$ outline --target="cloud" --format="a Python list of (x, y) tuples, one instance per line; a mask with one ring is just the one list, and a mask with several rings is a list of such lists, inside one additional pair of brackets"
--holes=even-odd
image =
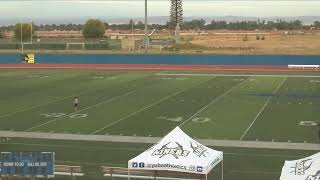
[[(0, 17), (5, 18), (18, 18), (22, 17), (26, 18), (66, 17), (64, 18), (73, 17), (140, 17), (144, 15), (144, 0), (106, 0), (102, 1), (96, 0), (87, 0), (83, 1), (71, 0), (20, 0), (2, 1), (0, 0)], [(291, 1), (261, 0), (250, 1), (230, 0), (184, 0), (184, 16), (222, 16), (226, 15), (241, 16), (320, 16), (320, 1), (307, 1), (295, 0)], [(170, 0), (148, 0), (149, 14), (151, 16), (166, 16), (169, 14)]]

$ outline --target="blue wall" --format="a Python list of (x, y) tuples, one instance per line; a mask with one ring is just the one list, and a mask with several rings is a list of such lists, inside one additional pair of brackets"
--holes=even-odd
[[(289, 64), (320, 64), (320, 56), (293, 56), (261, 55), (257, 56), (253, 55), (189, 55), (121, 55), (99, 54), (40, 54), (36, 56), (36, 63), (48, 63), (52, 64), (56, 63), (69, 64), (188, 64), (192, 65), (196, 64), (201, 65), (268, 65), (285, 66)], [(0, 64), (9, 64), (20, 63), (20, 55), (12, 55), (0, 55)]]

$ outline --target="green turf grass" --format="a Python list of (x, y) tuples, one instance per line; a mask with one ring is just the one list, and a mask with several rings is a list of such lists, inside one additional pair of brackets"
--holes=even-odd
[[(175, 76), (171, 75), (159, 76), (158, 73), (182, 73), (181, 71), (156, 71), (78, 70), (51, 70), (47, 69), (35, 70), (19, 70), (0, 70), (1, 85), (0, 92), (0, 130), (31, 131), (92, 134), (104, 134), (148, 136), (162, 136), (178, 125), (182, 125), (182, 129), (194, 137), (208, 139), (259, 140), (266, 141), (318, 142), (318, 128), (299, 125), (300, 121), (318, 121), (320, 88), (319, 77), (287, 77), (256, 77), (236, 76), (232, 77), (198, 76)], [(73, 112), (73, 96), (79, 96), (80, 103), (79, 112)], [(260, 74), (275, 74), (284, 72), (254, 72)], [(211, 73), (224, 74), (233, 72), (216, 71)], [(304, 72), (305, 75), (312, 74), (316, 76), (316, 72)], [(240, 74), (252, 74), (253, 72), (236, 72)], [(199, 73), (210, 73), (209, 71)], [(294, 71), (287, 74), (294, 74)]]

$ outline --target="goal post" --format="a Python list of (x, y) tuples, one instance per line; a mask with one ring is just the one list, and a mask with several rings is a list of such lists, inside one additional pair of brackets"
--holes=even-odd
[(80, 42), (76, 43), (75, 42), (71, 43), (66, 43), (66, 50), (69, 50), (71, 46), (72, 47), (80, 47), (80, 49), (84, 50), (85, 48), (85, 43), (84, 42)]

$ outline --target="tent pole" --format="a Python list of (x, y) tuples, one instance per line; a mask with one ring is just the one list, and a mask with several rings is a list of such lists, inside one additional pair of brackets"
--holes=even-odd
[(207, 180), (207, 176), (208, 176), (206, 173), (206, 180)]
[(224, 179), (224, 174), (223, 176), (224, 172), (224, 162), (223, 164), (224, 160), (223, 159), (221, 165), (222, 163), (222, 173), (221, 177), (222, 175), (222, 180)]
[(128, 167), (128, 180), (130, 180), (130, 169)]

